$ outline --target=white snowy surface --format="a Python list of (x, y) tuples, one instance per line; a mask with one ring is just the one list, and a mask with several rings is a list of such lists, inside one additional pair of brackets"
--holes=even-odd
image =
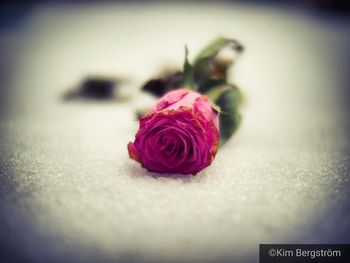
[[(339, 69), (343, 63), (342, 56), (349, 46), (349, 28), (293, 9), (222, 3), (218, 4), (112, 4), (37, 7), (19, 31), (2, 33), (2, 46), (13, 52), (13, 68), (8, 106), (0, 124), (1, 134), (0, 155), (8, 189), (1, 194), (2, 233), (12, 233), (8, 242), (15, 245), (16, 252), (29, 260), (51, 262), (130, 262), (156, 261), (162, 262), (257, 261), (258, 243), (329, 242), (328, 235), (347, 229), (346, 217), (342, 224), (333, 225), (329, 214), (336, 202), (348, 202), (348, 193), (341, 187), (349, 183), (349, 136), (347, 117), (340, 104), (343, 73)], [(236, 38), (244, 44), (246, 51), (235, 66), (233, 79), (245, 93), (247, 101), (243, 111), (244, 120), (240, 129), (228, 144), (221, 148), (212, 166), (193, 177), (185, 179), (154, 177), (129, 158), (126, 146), (139, 128), (133, 111), (147, 99), (136, 92), (142, 82), (155, 75), (163, 65), (181, 66), (185, 43), (193, 56), (205, 43), (219, 35)], [(130, 92), (134, 97), (129, 101), (117, 103), (63, 102), (61, 95), (85, 76), (94, 73), (131, 76), (135, 84)]]

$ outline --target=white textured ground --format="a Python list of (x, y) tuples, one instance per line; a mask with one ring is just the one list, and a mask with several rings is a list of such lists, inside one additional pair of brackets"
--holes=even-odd
[[(163, 262), (196, 261), (257, 261), (258, 243), (313, 242), (350, 242), (347, 236), (349, 215), (346, 209), (349, 198), (345, 185), (349, 185), (349, 124), (340, 102), (342, 92), (346, 51), (349, 46), (350, 29), (339, 23), (291, 9), (222, 4), (190, 5), (155, 4), (149, 5), (117, 5), (60, 6), (36, 8), (20, 29), (2, 33), (1, 45), (13, 61), (6, 112), (2, 114), (0, 152), (2, 173), (0, 234), (2, 241), (24, 259), (47, 262), (159, 261)], [(243, 88), (247, 98), (242, 127), (232, 140), (220, 150), (212, 166), (190, 179), (154, 178), (128, 157), (126, 146), (133, 137), (138, 125), (133, 110), (144, 101), (145, 97), (135, 97), (127, 102), (113, 103), (63, 102), (60, 98), (63, 92), (90, 73), (131, 75), (137, 85), (156, 73), (161, 66), (170, 62), (176, 66), (182, 63), (185, 43), (193, 54), (209, 40), (218, 35), (224, 35), (236, 38), (246, 46), (246, 52), (235, 67), (235, 81)]]

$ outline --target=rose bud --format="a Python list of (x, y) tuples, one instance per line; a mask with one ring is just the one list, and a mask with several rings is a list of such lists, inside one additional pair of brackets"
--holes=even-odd
[(187, 89), (178, 89), (167, 93), (157, 101), (154, 107), (140, 119), (140, 125), (134, 143), (130, 142), (128, 148), (130, 158), (139, 162), (143, 167), (152, 172), (165, 173), (195, 174), (211, 164), (216, 154), (219, 141), (219, 113), (215, 110), (206, 96)]

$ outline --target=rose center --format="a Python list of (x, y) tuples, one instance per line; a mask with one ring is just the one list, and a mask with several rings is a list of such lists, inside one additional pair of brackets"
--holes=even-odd
[(161, 145), (160, 152), (166, 156), (170, 156), (176, 152), (179, 142), (178, 143), (177, 136), (174, 134), (167, 134), (161, 137)]

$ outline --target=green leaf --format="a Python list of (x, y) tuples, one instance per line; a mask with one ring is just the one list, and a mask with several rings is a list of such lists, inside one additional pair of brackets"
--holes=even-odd
[(181, 86), (191, 88), (189, 89), (194, 89), (195, 86), (193, 78), (193, 68), (191, 64), (189, 63), (188, 58), (188, 49), (186, 45), (185, 48), (185, 61), (183, 67), (183, 72), (182, 77)]
[(237, 41), (236, 40), (223, 37), (218, 37), (218, 38), (211, 42), (204, 48), (199, 52), (195, 60), (195, 63), (204, 59), (211, 58), (217, 54), (220, 50), (230, 44), (232, 44), (232, 48), (238, 52), (242, 52), (243, 50), (243, 46)]
[(223, 145), (233, 134), (238, 128), (241, 122), (241, 114), (239, 110), (243, 99), (242, 95), (239, 89), (235, 86), (230, 86), (222, 90), (222, 91), (214, 102), (221, 108), (220, 121), (220, 145)]
[(216, 86), (209, 90), (206, 94), (212, 101), (216, 101), (221, 97), (224, 92), (232, 89), (232, 86), (228, 85), (229, 84), (226, 84), (222, 85)]
[(221, 113), (221, 109), (220, 106), (219, 106), (209, 98), (208, 99), (208, 100), (211, 106), (216, 112), (220, 114)]
[(217, 56), (219, 52), (225, 48), (232, 48), (235, 52), (239, 53), (243, 51), (243, 47), (236, 40), (220, 37), (213, 41), (199, 52), (193, 64), (193, 78), (196, 83), (198, 87), (198, 92), (206, 92), (213, 87), (218, 84), (214, 82), (225, 82), (227, 78), (227, 72), (229, 68), (233, 63), (233, 60), (226, 60)]
[(207, 78), (206, 80), (202, 80), (204, 81), (198, 86), (198, 90), (196, 90), (200, 93), (209, 93), (212, 88), (213, 90), (213, 88), (227, 84), (227, 81), (225, 79), (219, 78), (220, 79)]

